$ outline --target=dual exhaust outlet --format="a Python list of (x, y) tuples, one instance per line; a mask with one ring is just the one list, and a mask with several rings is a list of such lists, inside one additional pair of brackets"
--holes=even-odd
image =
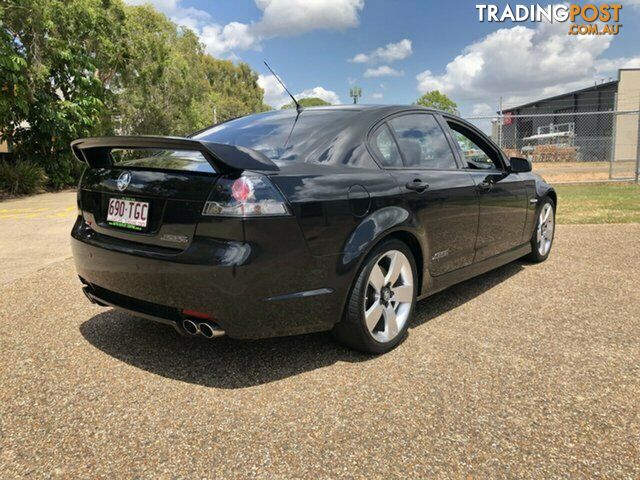
[(214, 323), (206, 321), (202, 321), (198, 322), (191, 319), (185, 319), (182, 323), (182, 327), (187, 334), (194, 336), (200, 334), (206, 338), (211, 339), (223, 336), (225, 335), (225, 331), (220, 328), (219, 326)]

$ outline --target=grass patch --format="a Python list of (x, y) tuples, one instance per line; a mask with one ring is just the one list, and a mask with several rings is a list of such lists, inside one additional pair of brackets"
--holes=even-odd
[(618, 223), (640, 223), (640, 185), (629, 183), (607, 183), (605, 184), (561, 185), (555, 187), (558, 195), (558, 201), (557, 222), (563, 224), (595, 224)]

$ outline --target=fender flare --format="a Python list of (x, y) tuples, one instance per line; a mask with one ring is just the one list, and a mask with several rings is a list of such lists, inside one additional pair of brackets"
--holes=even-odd
[(389, 206), (377, 210), (364, 218), (354, 230), (346, 242), (342, 253), (339, 258), (337, 268), (340, 273), (354, 272), (350, 276), (349, 288), (344, 292), (344, 296), (340, 300), (340, 312), (343, 312), (354, 282), (355, 275), (360, 271), (363, 263), (371, 251), (383, 240), (398, 234), (409, 235), (414, 238), (422, 256), (422, 265), (416, 258), (416, 267), (423, 270), (418, 272), (419, 280), (423, 290), (425, 282), (428, 282), (429, 274), (426, 265), (429, 251), (425, 234), (421, 234), (413, 216), (407, 210), (397, 206)]
[[(345, 272), (351, 270), (357, 272), (367, 255), (384, 239), (399, 233), (413, 237), (419, 249), (422, 260), (422, 265), (416, 265), (424, 271), (418, 272), (421, 278), (423, 277), (429, 250), (426, 236), (417, 225), (415, 217), (406, 209), (396, 206), (390, 206), (379, 209), (365, 217), (353, 231), (347, 240), (341, 254), (338, 267), (339, 271)], [(419, 259), (415, 259), (417, 264)]]
[(539, 199), (545, 196), (550, 196), (554, 202), (557, 209), (557, 194), (555, 189), (550, 185), (543, 180), (541, 179), (535, 181), (535, 188), (536, 198)]

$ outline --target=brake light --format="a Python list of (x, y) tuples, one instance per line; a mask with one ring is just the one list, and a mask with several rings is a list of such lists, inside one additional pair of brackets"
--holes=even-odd
[(241, 177), (234, 181), (232, 188), (232, 195), (235, 200), (239, 202), (246, 202), (253, 194), (253, 186), (251, 182), (245, 177)]
[(290, 210), (283, 196), (266, 176), (254, 173), (244, 173), (239, 176), (223, 176), (217, 182), (214, 189), (204, 207), (202, 214), (206, 216), (239, 217), (276, 216), (283, 216), (290, 215)]

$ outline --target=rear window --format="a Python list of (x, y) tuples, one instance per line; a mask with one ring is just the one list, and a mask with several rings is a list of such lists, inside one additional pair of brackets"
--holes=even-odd
[(213, 142), (245, 147), (257, 150), (276, 163), (281, 162), (301, 161), (306, 160), (302, 156), (310, 151), (321, 142), (334, 137), (341, 131), (345, 129), (358, 111), (338, 110), (303, 110), (298, 116), (296, 110), (280, 110), (240, 118), (220, 124), (195, 135), (193, 138)]
[(125, 168), (157, 169), (182, 171), (214, 173), (214, 170), (201, 153), (192, 151), (166, 150), (140, 149), (115, 149), (111, 151), (112, 160), (115, 166)]

